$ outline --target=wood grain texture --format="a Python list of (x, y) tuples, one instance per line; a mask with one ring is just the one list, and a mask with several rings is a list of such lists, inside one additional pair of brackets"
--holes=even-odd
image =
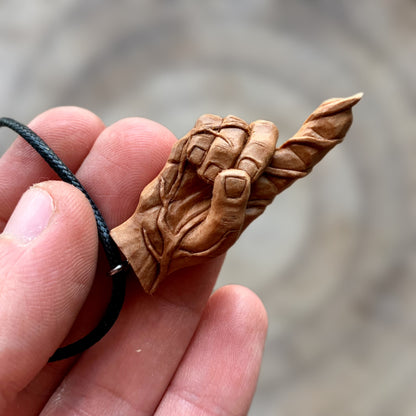
[[(416, 6), (414, 0), (389, 0), (340, 1), (316, 0), (236, 2), (195, 2), (191, 0), (142, 2), (85, 2), (78, 0), (59, 2), (4, 1), (0, 4), (0, 113), (25, 122), (46, 108), (57, 105), (79, 105), (93, 110), (108, 123), (129, 115), (140, 115), (161, 122), (181, 138), (200, 113), (237, 114), (246, 120), (267, 119), (277, 122), (283, 140), (290, 136), (314, 105), (327, 97), (349, 95), (353, 90), (366, 92), (346, 142), (331, 153), (310, 176), (285, 193), (245, 233), (229, 254), (218, 285), (236, 281), (254, 289), (264, 301), (271, 319), (263, 369), (251, 415), (383, 416), (416, 414), (414, 379), (416, 375), (415, 301), (416, 285), (416, 173), (415, 106)], [(2, 132), (2, 147), (12, 136)]]
[(362, 97), (361, 93), (350, 97), (327, 99), (309, 116), (295, 135), (277, 149), (278, 129), (271, 121), (258, 120), (249, 124), (234, 116), (220, 117), (209, 113), (200, 117), (192, 130), (174, 144), (167, 162), (159, 174), (141, 193), (138, 205), (134, 213), (124, 222), (111, 230), (111, 235), (134, 271), (146, 293), (153, 294), (163, 280), (175, 271), (205, 262), (223, 254), (232, 246), (250, 223), (262, 214), (275, 197), (297, 180), (309, 174), (317, 163), (333, 148), (343, 140), (352, 123), (352, 108)]

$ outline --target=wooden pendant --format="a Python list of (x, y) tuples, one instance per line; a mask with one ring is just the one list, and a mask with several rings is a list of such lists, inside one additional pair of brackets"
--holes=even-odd
[(299, 178), (306, 176), (328, 151), (343, 140), (352, 122), (352, 107), (361, 99), (362, 93), (346, 98), (336, 98), (325, 101), (309, 116), (296, 134), (276, 150), (278, 129), (272, 122), (261, 120), (249, 124), (235, 116), (222, 117), (210, 114), (203, 115), (197, 121), (194, 128), (174, 145), (166, 165), (156, 178), (143, 190), (136, 211), (128, 220), (111, 231), (111, 235), (127, 259), (147, 293), (153, 293), (166, 276), (179, 269), (197, 264), (222, 254), (232, 246), (249, 223), (259, 216), (278, 194)]

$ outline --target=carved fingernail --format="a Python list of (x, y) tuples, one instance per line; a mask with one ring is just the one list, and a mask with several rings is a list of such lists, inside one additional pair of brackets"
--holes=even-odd
[(242, 179), (243, 178), (231, 177), (227, 177), (225, 180), (225, 184), (224, 186), (227, 197), (232, 198), (240, 198), (243, 193), (245, 189), (246, 185), (246, 180)]
[(188, 157), (188, 160), (192, 163), (198, 165), (202, 162), (205, 152), (204, 150), (196, 146), (195, 146), (190, 153)]
[(238, 169), (243, 170), (248, 173), (251, 178), (253, 179), (257, 173), (258, 171), (258, 167), (255, 163), (255, 162), (251, 160), (246, 158), (241, 160), (238, 166)]
[(218, 166), (214, 164), (210, 164), (206, 170), (205, 169), (204, 175), (208, 180), (213, 181), (214, 181), (216, 177), (221, 170), (222, 169)]

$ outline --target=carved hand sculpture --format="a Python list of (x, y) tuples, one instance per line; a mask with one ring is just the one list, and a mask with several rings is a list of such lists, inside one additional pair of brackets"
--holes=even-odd
[(226, 252), (250, 222), (260, 215), (272, 201), (276, 195), (288, 187), (296, 180), (307, 175), (329, 150), (342, 141), (352, 122), (352, 107), (360, 100), (362, 93), (348, 98), (331, 99), (324, 102), (311, 114), (296, 134), (279, 148), (275, 148), (278, 136), (278, 129), (272, 122), (260, 120), (249, 124), (234, 116), (221, 117), (209, 114), (200, 117), (191, 131), (174, 145), (168, 161), (162, 171), (142, 192), (138, 206), (132, 217), (111, 231), (112, 236), (132, 267), (146, 292), (152, 293), (167, 275), (181, 268), (197, 264)]

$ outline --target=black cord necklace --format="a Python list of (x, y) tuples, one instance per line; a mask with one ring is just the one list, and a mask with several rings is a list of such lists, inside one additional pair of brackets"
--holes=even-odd
[(82, 192), (88, 200), (93, 210), (96, 220), (98, 235), (104, 249), (110, 268), (109, 274), (112, 278), (112, 292), (110, 301), (104, 314), (97, 326), (88, 334), (79, 340), (75, 342), (60, 348), (50, 357), (49, 362), (65, 359), (78, 354), (86, 350), (100, 340), (111, 328), (117, 319), (123, 305), (125, 295), (127, 271), (125, 262), (123, 262), (118, 248), (111, 237), (109, 230), (99, 210), (85, 189), (75, 176), (47, 144), (34, 132), (26, 126), (10, 118), (0, 118), (0, 127), (7, 127), (16, 132), (34, 148), (58, 175), (62, 180), (74, 186)]

